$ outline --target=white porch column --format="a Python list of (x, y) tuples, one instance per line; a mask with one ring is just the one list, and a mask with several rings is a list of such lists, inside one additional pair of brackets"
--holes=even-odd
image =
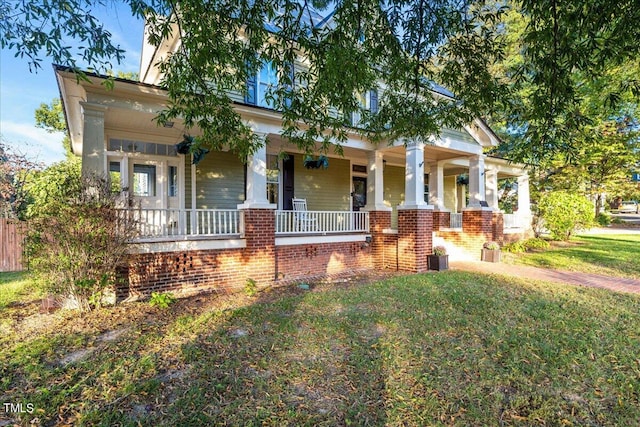
[(81, 169), (83, 174), (94, 174), (98, 176), (106, 176), (107, 172), (106, 158), (105, 153), (106, 149), (105, 144), (104, 121), (104, 116), (107, 108), (101, 105), (83, 102), (81, 104), (83, 112), (83, 128), (82, 163)]
[(443, 166), (441, 162), (435, 162), (430, 164), (429, 179), (429, 204), (433, 205), (435, 210), (442, 211), (447, 211), (444, 206), (444, 183)]
[(262, 134), (263, 142), (261, 146), (257, 149), (253, 155), (248, 156), (247, 163), (246, 199), (244, 203), (238, 205), (238, 209), (247, 209), (251, 208), (266, 209), (276, 209), (276, 204), (270, 204), (267, 198), (267, 174), (266, 159), (267, 155), (266, 150), (266, 134)]
[(485, 202), (485, 178), (484, 155), (475, 155), (470, 157), (469, 162), (469, 208), (478, 208), (482, 206), (481, 202)]
[(529, 182), (529, 177), (526, 173), (517, 178), (518, 187), (517, 191), (518, 199), (518, 215), (525, 217), (531, 217), (530, 197)]
[(498, 203), (498, 172), (495, 168), (485, 169), (486, 185), (486, 200), (489, 206), (495, 210), (499, 210)]
[(412, 141), (406, 144), (405, 173), (405, 198), (404, 202), (400, 207), (404, 209), (432, 209), (433, 207), (427, 204), (424, 199), (424, 144), (419, 142)]
[(384, 169), (383, 152), (379, 150), (375, 150), (368, 153), (367, 186), (367, 203), (364, 208), (364, 210), (371, 211), (390, 211), (392, 208), (384, 204), (384, 182), (383, 173)]
[(456, 182), (457, 200), (457, 212), (462, 212), (466, 207), (466, 185), (464, 184), (457, 184)]

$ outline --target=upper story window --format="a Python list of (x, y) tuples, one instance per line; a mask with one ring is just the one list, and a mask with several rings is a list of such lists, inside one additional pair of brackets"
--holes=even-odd
[[(250, 76), (247, 81), (247, 91), (245, 97), (245, 102), (251, 104), (269, 108), (275, 108), (276, 98), (274, 91), (280, 83), (279, 73), (276, 67), (270, 61), (266, 61), (262, 66), (258, 73), (254, 76)], [(293, 68), (289, 65), (288, 72), (293, 73)]]
[[(358, 94), (357, 97), (361, 110), (368, 111), (373, 114), (378, 113), (378, 93), (376, 89), (372, 89), (366, 92)], [(361, 111), (355, 111), (345, 117), (347, 124), (353, 126), (359, 126), (363, 125), (362, 120), (362, 116)]]
[(372, 89), (364, 93), (359, 95), (359, 99), (360, 105), (363, 109), (371, 112), (372, 113), (378, 113), (378, 94), (376, 89)]

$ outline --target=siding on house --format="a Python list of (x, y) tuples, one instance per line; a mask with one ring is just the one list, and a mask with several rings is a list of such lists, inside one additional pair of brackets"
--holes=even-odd
[(391, 216), (391, 229), (397, 229), (398, 225), (398, 219), (397, 206), (404, 201), (405, 175), (405, 169), (402, 167), (392, 166), (386, 165), (383, 173), (384, 191), (384, 202), (393, 209)]
[(452, 212), (456, 212), (457, 202), (456, 180), (456, 176), (444, 176), (444, 197), (443, 204), (446, 209)]
[(244, 202), (244, 165), (239, 159), (237, 155), (231, 152), (213, 152), (208, 154), (196, 167), (196, 208), (201, 209), (236, 209), (238, 204)]
[(477, 144), (474, 138), (464, 129), (460, 130), (448, 128), (441, 129), (440, 138), (443, 140), (449, 139), (460, 140), (469, 143), (473, 144)]
[(294, 194), (296, 198), (306, 198), (308, 210), (345, 211), (350, 209), (351, 178), (350, 171), (350, 164), (349, 160), (338, 158), (329, 158), (329, 165), (328, 169), (306, 169), (303, 164), (303, 155), (295, 155), (294, 174)]
[(192, 178), (191, 169), (191, 155), (185, 155), (183, 159), (184, 163), (184, 167), (185, 173), (184, 172), (185, 186), (185, 190), (184, 194), (185, 200), (185, 209), (192, 209), (192, 185), (191, 176)]

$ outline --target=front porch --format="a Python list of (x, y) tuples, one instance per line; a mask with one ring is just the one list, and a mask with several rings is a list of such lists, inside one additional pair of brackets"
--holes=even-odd
[[(303, 154), (288, 151), (286, 158), (277, 155), (284, 148), (274, 143), (259, 150), (244, 164), (231, 152), (212, 153), (196, 166), (186, 156), (175, 173), (178, 178), (173, 202), (185, 208), (140, 208), (133, 210), (139, 222), (140, 235), (132, 245), (134, 257), (129, 273), (129, 292), (177, 286), (181, 289), (213, 285), (217, 289), (237, 288), (248, 279), (267, 284), (280, 281), (302, 280), (306, 277), (378, 269), (418, 272), (427, 270), (426, 257), (441, 240), (450, 248), (451, 260), (477, 258), (483, 243), (491, 239), (503, 243), (506, 233), (527, 228), (525, 198), (515, 214), (505, 214), (490, 206), (493, 184), (485, 177), (484, 156), (474, 155), (461, 159), (459, 153), (443, 150), (426, 150), (424, 145), (412, 145), (381, 150), (347, 149), (345, 157), (329, 157), (329, 169), (309, 169), (303, 168)], [(292, 209), (291, 199), (303, 196), (307, 209), (301, 211)], [(427, 162), (432, 155), (456, 157), (448, 161)], [(468, 175), (468, 183), (458, 184), (457, 178), (463, 169)], [(526, 194), (526, 181), (520, 176), (518, 192)], [(495, 176), (509, 176), (503, 164)], [(159, 180), (155, 186), (165, 192), (168, 186)], [(427, 199), (437, 202), (428, 205)]]

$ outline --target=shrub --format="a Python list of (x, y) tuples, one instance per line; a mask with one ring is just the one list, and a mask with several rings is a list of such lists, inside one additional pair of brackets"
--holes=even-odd
[(612, 220), (610, 215), (606, 213), (599, 213), (596, 218), (596, 222), (601, 226), (605, 227), (611, 224)]
[(257, 282), (253, 279), (252, 278), (248, 278), (246, 282), (245, 281), (244, 291), (247, 296), (251, 297), (257, 294), (258, 292)]
[(538, 207), (539, 214), (544, 220), (545, 227), (548, 229), (553, 239), (569, 240), (572, 234), (578, 230), (587, 228), (593, 225), (593, 207), (591, 202), (584, 196), (563, 191), (556, 191), (544, 195), (539, 202)]
[(435, 246), (433, 249), (433, 255), (438, 256), (442, 256), (447, 255), (447, 251), (445, 247), (443, 246)]
[(112, 193), (108, 180), (95, 177), (78, 177), (76, 181), (72, 179), (60, 180), (66, 187), (48, 196), (45, 202), (39, 205), (32, 212), (29, 235), (29, 246), (31, 253), (31, 264), (40, 284), (48, 291), (67, 298), (82, 311), (87, 311), (100, 305), (106, 292), (115, 287), (118, 270), (128, 259), (128, 241), (136, 235), (137, 229), (135, 222), (130, 216), (123, 215), (118, 208), (119, 195)]
[(515, 253), (521, 253), (526, 252), (526, 246), (524, 245), (524, 241), (516, 241), (518, 242), (514, 242), (504, 245), (502, 249), (504, 252)]
[(151, 299), (150, 297), (149, 303), (151, 306), (156, 307), (163, 309), (167, 308), (174, 303), (175, 303), (176, 299), (171, 293), (164, 293), (152, 292)]
[(490, 250), (500, 250), (500, 246), (497, 242), (493, 241), (488, 241), (483, 244), (483, 249)]
[(522, 240), (505, 245), (502, 249), (503, 251), (513, 253), (523, 253), (529, 250), (534, 249), (547, 249), (551, 246), (546, 240), (539, 238), (529, 238), (531, 239)]
[(523, 243), (526, 249), (548, 249), (550, 246), (549, 242), (541, 238), (529, 238), (531, 239), (524, 240)]

